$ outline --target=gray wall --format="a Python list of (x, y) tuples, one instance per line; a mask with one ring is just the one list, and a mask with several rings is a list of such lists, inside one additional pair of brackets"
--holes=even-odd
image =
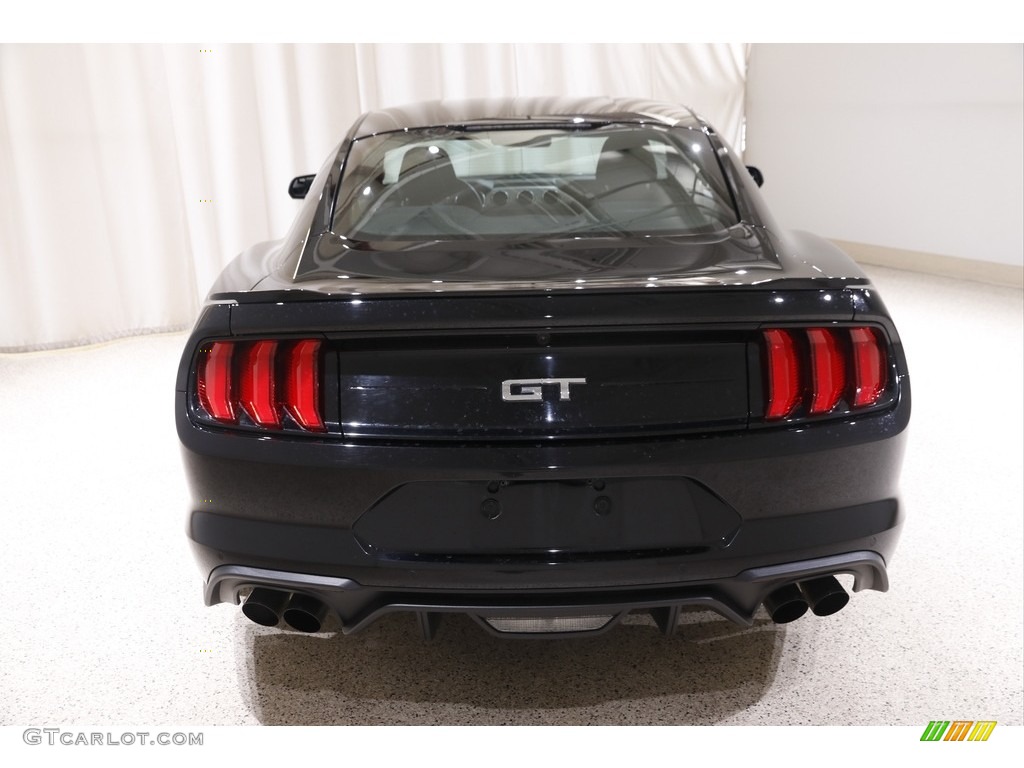
[(989, 45), (791, 45), (755, 44), (749, 53), (745, 161), (761, 167), (766, 177), (764, 192), (780, 224), (843, 240), (1024, 267), (1024, 46), (1015, 44)]

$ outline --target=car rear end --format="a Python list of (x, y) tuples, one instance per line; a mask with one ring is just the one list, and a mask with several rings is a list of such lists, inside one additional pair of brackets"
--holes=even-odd
[(284, 242), (243, 253), (219, 280), (183, 354), (177, 385), (177, 423), (192, 493), (188, 531), (206, 582), (206, 602), (243, 602), (243, 612), (258, 623), (315, 632), (332, 615), (345, 633), (356, 631), (388, 612), (411, 612), (429, 637), (445, 614), (465, 612), (502, 637), (604, 631), (633, 611), (647, 612), (669, 633), (684, 606), (702, 606), (746, 625), (763, 605), (775, 622), (836, 612), (849, 598), (834, 576), (852, 575), (854, 589), (884, 590), (901, 520), (897, 484), (910, 406), (909, 378), (898, 334), (876, 292), (853, 262), (823, 239), (779, 230), (765, 209), (750, 175), (712, 129), (689, 111), (668, 105), (598, 99), (435, 103), (365, 115), (310, 184), (306, 203)]

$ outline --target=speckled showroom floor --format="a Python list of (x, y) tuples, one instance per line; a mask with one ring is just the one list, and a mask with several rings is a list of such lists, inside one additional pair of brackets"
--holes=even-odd
[(921, 724), (937, 717), (989, 719), (1022, 725), (1022, 508), (1022, 313), (1022, 291), (871, 267), (906, 342), (914, 390), (914, 418), (902, 484), (907, 520), (887, 594), (862, 592), (837, 616), (776, 626), (764, 618), (746, 632), (707, 612), (686, 613), (681, 633), (665, 640), (645, 617), (596, 638), (554, 642), (499, 641), (464, 619), (448, 619), (434, 643), (422, 642), (411, 617), (390, 617), (359, 636), (299, 635), (253, 626), (233, 606), (203, 607), (200, 579), (184, 540), (183, 485), (172, 418), (172, 388), (183, 334), (144, 337), (73, 350), (0, 357), (0, 401), (3, 405), (0, 550), (5, 596), (0, 624), (0, 724), (489, 724)]

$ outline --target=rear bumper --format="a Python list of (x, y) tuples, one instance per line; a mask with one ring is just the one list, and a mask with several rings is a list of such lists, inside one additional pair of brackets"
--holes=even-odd
[[(367, 587), (349, 579), (227, 565), (214, 569), (206, 586), (205, 598), (208, 605), (224, 602), (238, 602), (251, 588), (260, 587), (313, 597), (340, 619), (343, 633), (356, 633), (389, 612), (414, 612), (426, 637), (432, 635), (442, 615), (449, 613), (468, 614), (489, 632), (503, 636), (535, 636), (554, 637), (565, 634), (598, 633), (609, 630), (631, 612), (649, 612), (665, 634), (673, 632), (681, 609), (690, 606), (711, 610), (740, 625), (751, 626), (756, 611), (769, 595), (784, 586), (824, 576), (848, 574), (854, 577), (853, 591), (865, 589), (887, 591), (888, 581), (884, 560), (877, 552), (859, 551), (832, 556), (744, 570), (732, 577), (688, 584), (606, 589), (593, 591), (537, 590), (491, 592), (484, 590), (473, 592), (443, 589), (391, 590)], [(514, 620), (564, 619), (578, 616), (589, 621), (588, 628), (564, 632), (553, 630), (518, 632)]]
[[(449, 446), (373, 446), (324, 442), (287, 443), (205, 432), (183, 419), (184, 462), (194, 496), (187, 532), (206, 581), (207, 604), (240, 602), (252, 587), (267, 587), (316, 598), (340, 619), (343, 632), (356, 632), (386, 613), (415, 612), (428, 636), (439, 615), (456, 612), (484, 617), (611, 616), (599, 631), (614, 625), (628, 611), (648, 611), (669, 629), (683, 606), (702, 606), (748, 626), (760, 604), (776, 589), (824, 574), (852, 574), (855, 589), (887, 590), (887, 568), (903, 522), (896, 488), (905, 440), (905, 414), (899, 408), (869, 419), (731, 436), (591, 445)], [(490, 522), (480, 507), (497, 483), (556, 488), (584, 485), (591, 494), (595, 478), (617, 483), (667, 478), (707, 491), (684, 515), (720, 506), (707, 522), (676, 532), (664, 548), (641, 536), (639, 547), (617, 551), (583, 546), (547, 549), (537, 526), (532, 547), (502, 550), (485, 533)], [(381, 517), (371, 537), (387, 537), (388, 525), (402, 529), (423, 518), (439, 526), (435, 537), (425, 525), (421, 547), (399, 547), (397, 553), (366, 539), (368, 513), (401, 499), (421, 512), (397, 518)], [(454, 547), (453, 526), (466, 530), (468, 546)], [(417, 488), (424, 497), (414, 504), (395, 490)], [(613, 506), (613, 516), (630, 512)], [(473, 542), (487, 544), (474, 554)]]

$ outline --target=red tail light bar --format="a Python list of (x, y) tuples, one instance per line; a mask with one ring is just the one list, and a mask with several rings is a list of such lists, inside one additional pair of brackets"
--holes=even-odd
[(868, 327), (764, 329), (766, 399), (765, 420), (782, 420), (796, 415), (817, 416), (841, 410), (843, 403), (850, 410), (864, 409), (881, 403), (886, 393), (888, 374), (887, 343), (878, 329)]
[(327, 431), (319, 411), (319, 393), (320, 341), (307, 339), (296, 341), (261, 340), (240, 342), (219, 340), (200, 352), (197, 368), (196, 389), (200, 406), (216, 422), (237, 426), (243, 414), (257, 427), (280, 430), (284, 425), (285, 414), (302, 430), (316, 432)]
[[(855, 412), (884, 404), (890, 396), (888, 343), (882, 331), (871, 327), (834, 327), (774, 328), (762, 330), (765, 392), (764, 420), (770, 422)], [(195, 395), (203, 420), (217, 424), (320, 433), (327, 432), (320, 405), (321, 341), (314, 339), (288, 340), (261, 339), (242, 341), (215, 341), (199, 351), (196, 368)]]

